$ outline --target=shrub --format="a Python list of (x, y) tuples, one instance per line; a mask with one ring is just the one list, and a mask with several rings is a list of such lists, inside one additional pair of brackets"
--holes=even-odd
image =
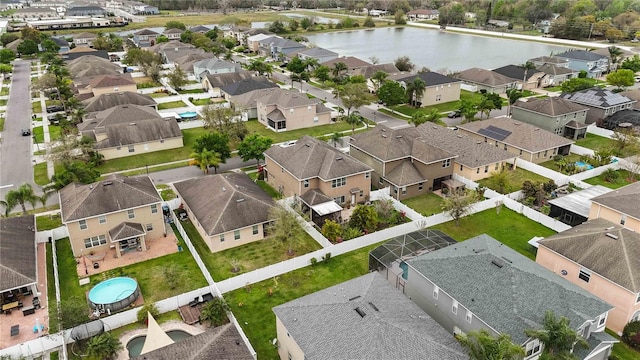
[(219, 326), (224, 324), (228, 322), (227, 312), (230, 310), (228, 304), (222, 298), (218, 297), (214, 297), (212, 300), (207, 302), (202, 308), (200, 318), (205, 321), (209, 321), (211, 326)]
[(313, 256), (310, 260), (311, 267), (312, 266), (313, 266), (317, 264), (318, 260), (314, 257)]
[(149, 314), (150, 312), (153, 317), (157, 317), (159, 315), (159, 311), (156, 306), (155, 303), (148, 303), (150, 304), (145, 304), (137, 313), (137, 318), (138, 322), (142, 323), (146, 323), (148, 316), (148, 312)]
[(329, 252), (330, 253), (326, 253), (322, 258), (322, 260), (326, 263), (328, 263), (331, 257), (331, 253)]
[(621, 338), (624, 343), (637, 350), (640, 350), (640, 321), (635, 321), (628, 323), (625, 327)]
[(603, 179), (607, 182), (615, 182), (620, 178), (620, 174), (616, 170), (609, 168), (611, 169), (607, 169), (602, 175)]

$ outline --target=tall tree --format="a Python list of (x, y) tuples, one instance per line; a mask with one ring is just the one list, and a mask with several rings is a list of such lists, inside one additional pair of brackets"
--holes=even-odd
[(456, 336), (462, 347), (466, 349), (471, 360), (520, 360), (524, 358), (525, 352), (522, 347), (512, 342), (509, 334), (501, 334), (497, 337), (493, 337), (487, 330), (482, 329), (479, 331), (472, 331), (465, 335), (460, 335)]
[(219, 156), (222, 163), (226, 162), (226, 161), (231, 155), (229, 144), (229, 139), (228, 135), (215, 131), (199, 136), (196, 140), (193, 146), (194, 152), (199, 152), (206, 148), (211, 151), (218, 153)]
[(388, 74), (386, 72), (378, 70), (371, 77), (371, 79), (374, 84), (375, 91), (377, 92), (382, 85), (386, 80), (388, 78)]
[(408, 72), (412, 71), (415, 67), (415, 65), (410, 59), (408, 56), (402, 56), (395, 59), (394, 63), (397, 69), (404, 72)]
[(351, 125), (353, 135), (355, 132), (355, 127), (362, 123), (363, 122), (363, 118), (359, 112), (355, 111), (350, 114), (345, 116), (343, 116), (343, 119), (347, 124)]
[(576, 349), (582, 348), (587, 349), (588, 345), (587, 341), (581, 336), (569, 325), (570, 321), (565, 317), (558, 317), (551, 311), (547, 311), (544, 316), (543, 329), (530, 329), (525, 331), (525, 335), (538, 340), (545, 345), (544, 346), (541, 359), (578, 359), (572, 352)]
[(440, 113), (437, 109), (432, 109), (426, 113), (422, 111), (416, 111), (408, 122), (412, 124), (417, 127), (427, 122), (434, 123), (443, 126), (447, 125), (441, 119), (442, 115)]
[(181, 67), (176, 65), (173, 70), (166, 75), (167, 80), (169, 84), (173, 89), (177, 90), (181, 90), (181, 87), (187, 84), (187, 75)]
[(404, 89), (401, 84), (395, 81), (385, 81), (380, 87), (377, 92), (377, 95), (380, 101), (382, 101), (386, 106), (393, 107), (393, 106), (405, 103), (407, 101), (407, 97)]
[(331, 72), (335, 79), (339, 79), (341, 80), (346, 73), (348, 69), (348, 67), (345, 63), (341, 62), (335, 62), (331, 71)]
[(358, 204), (353, 211), (349, 221), (349, 226), (357, 228), (364, 232), (372, 232), (377, 229), (378, 221), (378, 215), (374, 207), (365, 205)]
[(347, 116), (349, 116), (352, 109), (357, 109), (362, 106), (370, 104), (373, 100), (373, 96), (369, 93), (367, 85), (362, 83), (349, 83), (343, 86), (342, 91), (339, 96), (344, 106), (347, 110)]
[(193, 164), (199, 167), (205, 174), (209, 174), (209, 167), (213, 167), (217, 173), (217, 168), (221, 161), (219, 154), (212, 151), (210, 151), (205, 148), (204, 147), (201, 151), (192, 153), (191, 156), (193, 159)]
[(508, 100), (509, 106), (508, 104), (508, 109), (507, 116), (511, 116), (511, 107), (516, 101), (524, 96), (522, 91), (517, 89), (507, 89), (506, 93)]
[(9, 190), (5, 196), (6, 212), (8, 213), (14, 208), (19, 205), (21, 206), (24, 215), (28, 214), (25, 203), (29, 203), (34, 209), (38, 200), (31, 185), (27, 183), (21, 185), (18, 189), (14, 190)]
[(301, 226), (295, 214), (288, 211), (281, 206), (277, 205), (272, 208), (269, 214), (269, 218), (273, 220), (269, 228), (269, 232), (276, 241), (280, 241), (288, 245), (287, 255), (294, 255), (295, 247), (304, 234), (304, 230)]
[(608, 74), (606, 78), (608, 83), (616, 87), (620, 90), (630, 86), (634, 85), (635, 81), (634, 75), (635, 75), (633, 71), (628, 69), (620, 69), (615, 71)]
[(321, 65), (314, 70), (313, 75), (315, 78), (322, 82), (323, 86), (330, 78), (330, 68), (324, 65)]
[(170, 20), (172, 21), (168, 21), (165, 25), (165, 27), (167, 30), (171, 29), (175, 29), (186, 30), (186, 25), (183, 23), (179, 21), (174, 20)]
[(243, 161), (247, 161), (251, 159), (256, 159), (258, 165), (260, 164), (260, 160), (264, 158), (264, 153), (272, 144), (272, 139), (258, 134), (252, 134), (244, 139), (238, 146), (238, 155), (241, 157)]
[(201, 111), (205, 129), (219, 132), (228, 136), (230, 140), (237, 140), (242, 141), (248, 132), (246, 125), (242, 120), (240, 112), (236, 109), (217, 106), (211, 104), (203, 107)]
[(413, 80), (409, 81), (406, 85), (406, 89), (407, 99), (412, 102), (413, 106), (417, 108), (418, 100), (422, 100), (422, 96), (426, 88), (425, 82), (419, 77), (415, 77)]
[(16, 56), (15, 52), (13, 50), (4, 48), (6, 49), (4, 49), (0, 50), (0, 63), (5, 64), (9, 64), (12, 62), (11, 61), (15, 60)]
[(270, 75), (273, 71), (273, 66), (270, 64), (261, 59), (252, 59), (247, 65), (247, 69), (251, 71), (255, 71), (260, 75)]
[(609, 66), (611, 71), (612, 64), (613, 65), (617, 66), (618, 61), (619, 63), (620, 58), (623, 54), (623, 51), (619, 48), (615, 46), (609, 46), (608, 49), (610, 60)]
[(87, 162), (81, 161), (66, 161), (61, 163), (60, 170), (59, 168), (51, 179), (51, 183), (47, 188), (47, 190), (53, 190), (58, 191), (60, 190), (69, 184), (74, 182), (78, 183), (89, 184), (95, 182), (100, 176), (100, 172), (97, 170)]

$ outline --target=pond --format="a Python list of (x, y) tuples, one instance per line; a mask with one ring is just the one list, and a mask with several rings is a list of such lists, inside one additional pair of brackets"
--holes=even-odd
[(311, 44), (337, 52), (342, 56), (354, 56), (367, 61), (370, 57), (375, 56), (383, 63), (392, 62), (399, 56), (408, 56), (418, 69), (424, 66), (433, 71), (444, 69), (448, 71), (458, 71), (473, 67), (491, 69), (511, 64), (519, 65), (525, 63), (528, 59), (560, 53), (569, 50), (569, 47), (543, 43), (522, 41), (495, 37), (486, 37), (467, 34), (444, 32), (432, 29), (408, 27), (365, 29), (315, 34), (305, 34)]

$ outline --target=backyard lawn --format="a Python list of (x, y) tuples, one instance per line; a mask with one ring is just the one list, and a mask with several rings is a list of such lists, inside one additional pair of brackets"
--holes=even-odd
[[(442, 113), (449, 112), (460, 108), (460, 101), (454, 101), (431, 106), (427, 106), (418, 108), (405, 104), (391, 107), (396, 111), (406, 115), (411, 116), (420, 109), (423, 113), (428, 113), (432, 109), (436, 109)], [(460, 100), (469, 100), (473, 102), (478, 102), (483, 96), (479, 93), (470, 92), (465, 90), (460, 90)]]
[(0, 118), (0, 131), (1, 133), (4, 129), (5, 120), (4, 118)]
[[(622, 342), (614, 344), (612, 353), (610, 357), (611, 359), (622, 360), (635, 360), (640, 359), (640, 353)], [(621, 338), (612, 331), (606, 328), (607, 333), (612, 336), (619, 340)]]
[(459, 227), (452, 221), (434, 226), (433, 229), (441, 230), (449, 235), (458, 241), (463, 241), (481, 234), (485, 233), (520, 253), (535, 261), (535, 249), (526, 242), (536, 236), (546, 237), (556, 233), (554, 231), (507, 208), (503, 207), (498, 215), (496, 209), (490, 209), (462, 218)]
[[(280, 193), (267, 183), (266, 181), (262, 180), (257, 180), (258, 174), (258, 172), (250, 172), (252, 173), (247, 173), (247, 174), (251, 179), (255, 181), (257, 185), (261, 188), (269, 195), (273, 198), (276, 199), (280, 199), (281, 197)], [(253, 168), (255, 167), (250, 167)]]
[(155, 93), (147, 94), (152, 98), (157, 98), (166, 97), (170, 95), (164, 92), (159, 92)]
[(408, 206), (414, 210), (427, 217), (437, 213), (441, 213), (443, 211), (441, 207), (443, 199), (439, 196), (433, 193), (425, 193), (425, 194), (400, 201), (404, 204)]
[(58, 214), (46, 215), (36, 217), (36, 227), (37, 231), (41, 231), (50, 230), (62, 226), (61, 217), (59, 213)]
[(282, 132), (277, 132), (267, 129), (267, 127), (256, 120), (251, 120), (246, 123), (249, 134), (257, 133), (261, 135), (266, 136), (272, 139), (274, 144), (290, 140), (298, 139), (305, 135), (308, 135), (314, 137), (319, 137), (337, 132), (351, 130), (351, 125), (344, 122), (338, 122), (331, 124)]
[[(545, 162), (538, 164), (539, 165), (555, 171), (560, 172), (559, 168), (554, 160), (550, 160)], [(572, 153), (570, 154), (564, 157), (564, 158), (567, 162), (568, 163), (574, 163), (578, 161), (580, 161), (580, 155)]]
[[(212, 253), (191, 222), (189, 220), (181, 222), (188, 235), (197, 251), (201, 257), (214, 280), (219, 281), (247, 272), (290, 259), (291, 257), (287, 255), (288, 245), (272, 238), (265, 239), (216, 253)], [(305, 236), (298, 241), (293, 247), (296, 255), (302, 255), (322, 248), (318, 243), (305, 232)], [(231, 270), (232, 268), (231, 261), (236, 259), (240, 265), (240, 270), (234, 274)]]
[(275, 316), (271, 309), (276, 306), (368, 273), (368, 252), (379, 245), (379, 243), (329, 259), (329, 263), (320, 262), (316, 265), (307, 267), (266, 280), (225, 294), (225, 298), (252, 345), (256, 351), (259, 359), (279, 359), (277, 349), (271, 342), (276, 336)]
[[(508, 179), (506, 186), (504, 187), (505, 193), (509, 193), (521, 190), (522, 184), (526, 179), (533, 182), (538, 181), (546, 182), (550, 180), (542, 176), (526, 170), (519, 168), (514, 169), (516, 170), (508, 170)], [(480, 185), (491, 189), (499, 192), (499, 187), (496, 182), (494, 176), (490, 177), (485, 179), (480, 180), (479, 183)]]
[(615, 171), (619, 174), (618, 179), (612, 182), (609, 182), (604, 179), (604, 174), (591, 178), (585, 180), (583, 181), (592, 185), (600, 185), (604, 186), (608, 188), (615, 189), (631, 184), (634, 181), (630, 181), (631, 177), (630, 178), (630, 173), (626, 170), (621, 169)]
[(173, 101), (169, 102), (159, 103), (157, 107), (158, 109), (159, 110), (163, 110), (168, 109), (185, 107), (187, 106), (183, 101), (179, 100), (177, 101)]
[(194, 89), (190, 89), (182, 90), (178, 90), (178, 93), (183, 94), (195, 94), (204, 93), (204, 90), (201, 88), (198, 88)]
[[(607, 149), (616, 149), (616, 141), (608, 138), (596, 135), (589, 133), (587, 133), (585, 138), (576, 140), (575, 144), (580, 146), (594, 150)], [(623, 152), (622, 156), (625, 157), (633, 154), (627, 152)]]
[(195, 99), (191, 100), (191, 103), (196, 106), (202, 106), (211, 104), (211, 99), (209, 98), (205, 98), (203, 99)]

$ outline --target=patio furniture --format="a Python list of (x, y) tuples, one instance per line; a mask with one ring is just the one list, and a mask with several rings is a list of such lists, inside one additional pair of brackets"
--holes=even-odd
[(23, 316), (32, 315), (30, 314), (35, 314), (35, 308), (33, 306), (29, 306), (31, 307), (22, 308)]
[(11, 336), (17, 336), (19, 333), (19, 325), (12, 325), (10, 331)]
[[(38, 327), (36, 324), (33, 328), (33, 333), (38, 333)], [(44, 325), (40, 325), (40, 331), (44, 331)]]
[(39, 309), (41, 307), (39, 298), (38, 297), (34, 297), (32, 301), (32, 304), (34, 308)]
[(10, 310), (19, 306), (20, 304), (20, 302), (18, 301), (13, 301), (15, 302), (8, 303), (3, 305), (2, 308), (3, 311)]

